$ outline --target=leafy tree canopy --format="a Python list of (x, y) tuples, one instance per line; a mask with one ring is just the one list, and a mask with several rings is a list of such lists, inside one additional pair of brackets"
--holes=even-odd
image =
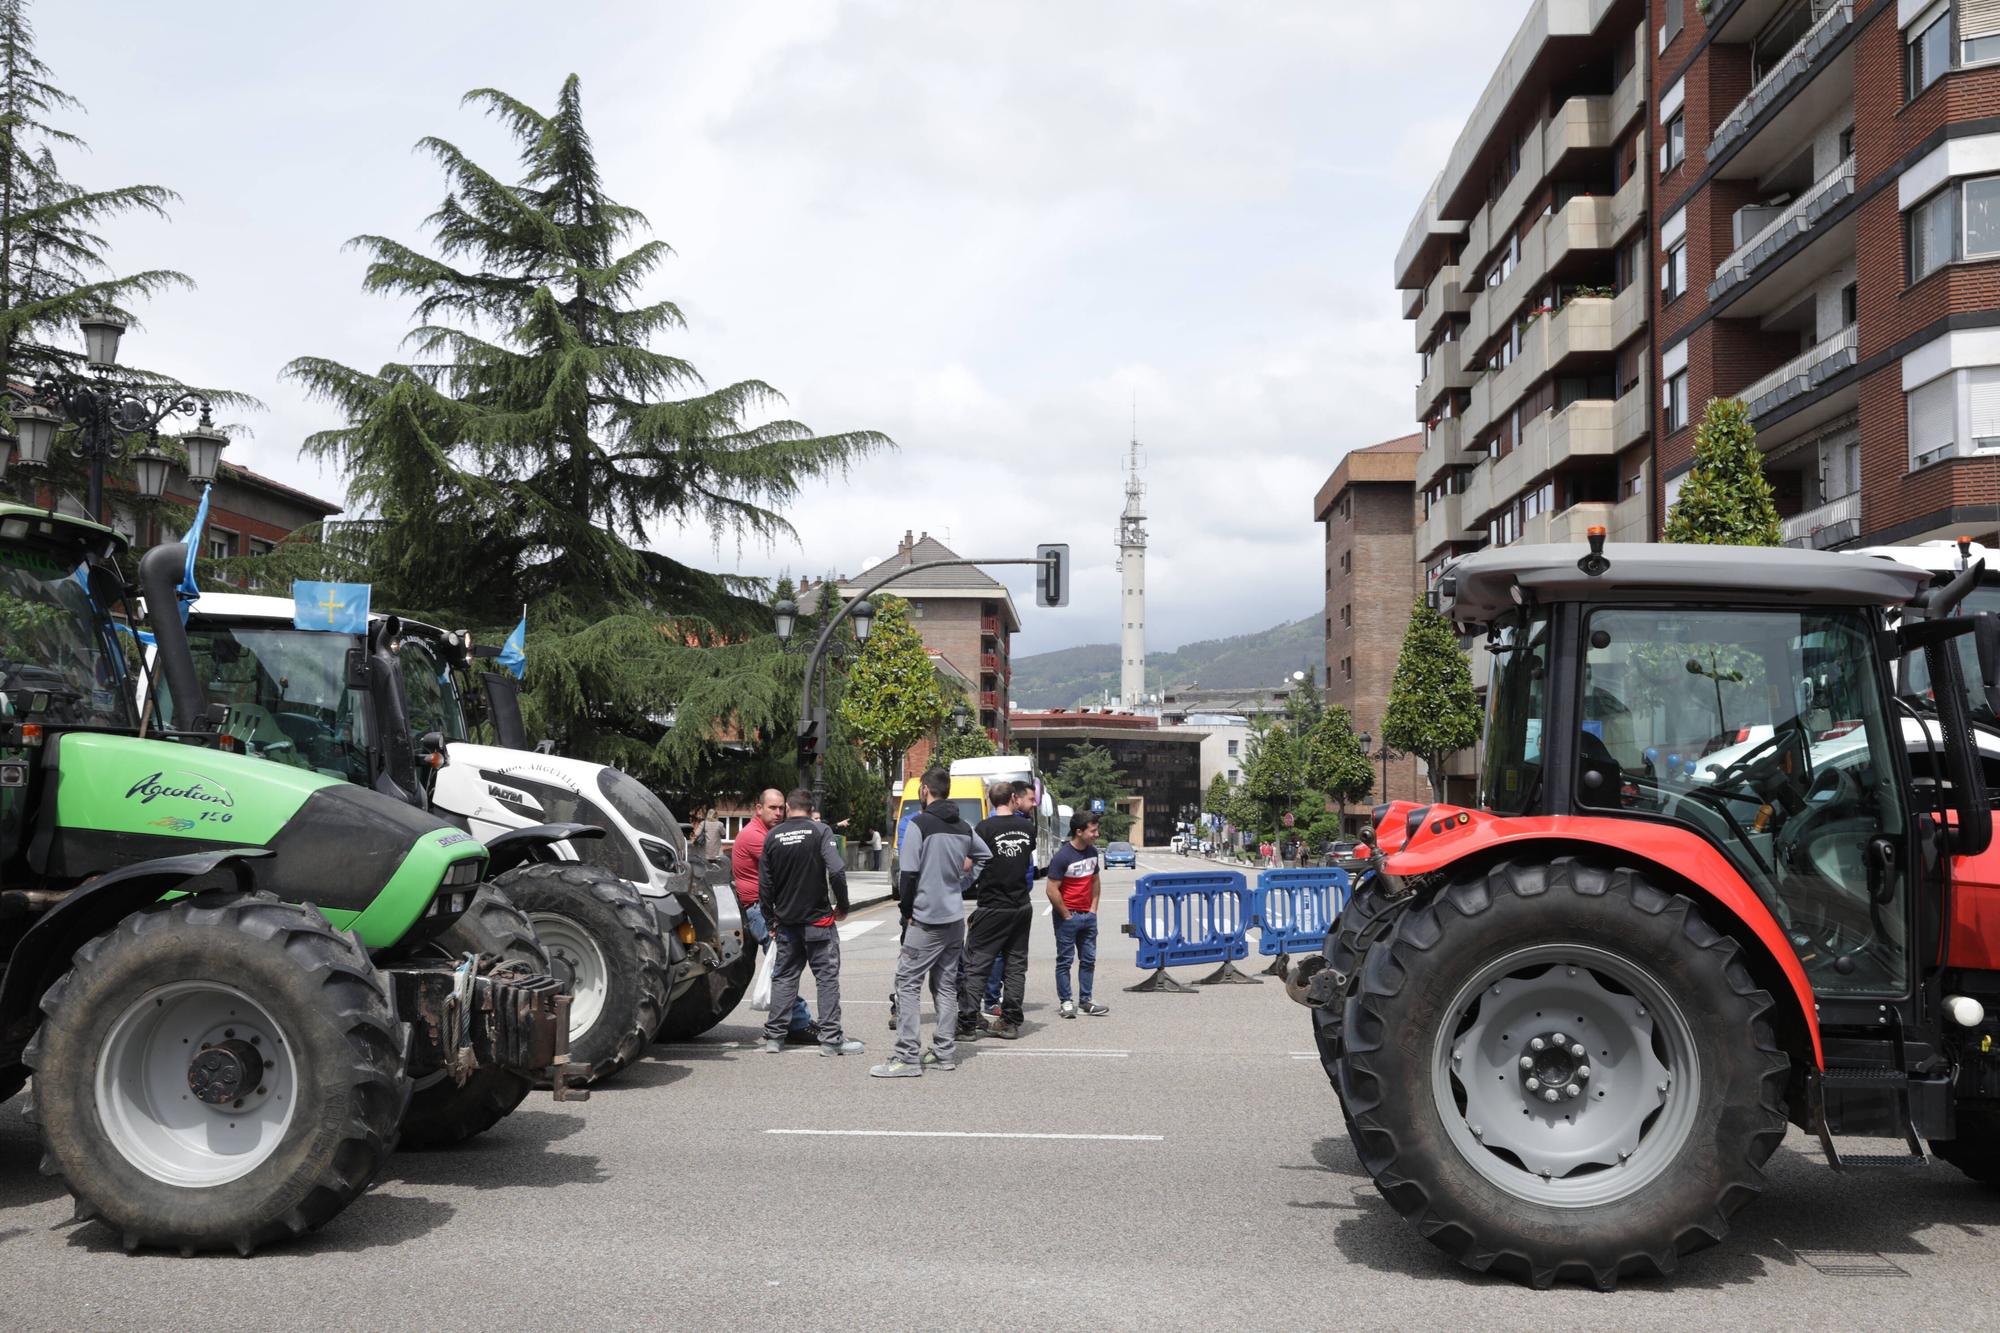
[(1334, 706), (1325, 709), (1301, 738), (1303, 774), (1308, 786), (1324, 794), (1334, 802), (1343, 816), (1348, 805), (1366, 800), (1374, 788), (1374, 770), (1344, 707)]
[(1417, 598), (1398, 657), (1384, 719), (1384, 740), (1391, 748), (1424, 760), (1436, 800), (1444, 799), (1445, 765), (1451, 754), (1477, 743), (1482, 720), (1466, 657), (1450, 622), (1421, 597)]
[(1770, 481), (1766, 475), (1746, 404), (1740, 398), (1710, 399), (1696, 434), (1693, 462), (1664, 525), (1664, 540), (1675, 543), (1774, 546), (1782, 544), (1782, 530)]
[(873, 629), (850, 672), (838, 712), (839, 721), (849, 739), (879, 761), (884, 777), (894, 773), (898, 761), (918, 740), (936, 731), (948, 718), (954, 699), (935, 669), (903, 599), (885, 596), (877, 609)]

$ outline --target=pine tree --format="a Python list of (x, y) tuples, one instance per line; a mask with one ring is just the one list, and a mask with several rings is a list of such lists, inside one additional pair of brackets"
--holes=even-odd
[(720, 789), (718, 737), (754, 737), (759, 754), (790, 747), (801, 663), (780, 653), (756, 582), (690, 567), (647, 548), (649, 533), (663, 525), (696, 526), (715, 536), (769, 540), (792, 532), (778, 508), (807, 484), (890, 442), (873, 431), (819, 436), (794, 420), (758, 420), (783, 401), (772, 387), (754, 379), (711, 389), (689, 362), (652, 346), (684, 323), (673, 302), (645, 299), (641, 290), (670, 252), (662, 240), (632, 240), (647, 220), (606, 192), (583, 118), (578, 79), (569, 77), (549, 115), (494, 89), (474, 90), (464, 101), (502, 122), (519, 146), (518, 174), (511, 183), (439, 137), (419, 141), (443, 169), (449, 192), (428, 221), (430, 250), (369, 234), (351, 243), (370, 257), (363, 289), (412, 301), (411, 359), (366, 372), (315, 356), (295, 359), (285, 373), (342, 414), (343, 424), (308, 438), (306, 450), (339, 463), (366, 518), (354, 524), (379, 604), (500, 633), (529, 605), (530, 698), (523, 706), (565, 750), (662, 780)]
[(1782, 543), (1782, 528), (1746, 404), (1740, 398), (1710, 399), (1696, 434), (1693, 461), (1663, 528), (1664, 540), (1675, 543), (1774, 546)]
[(1384, 720), (1384, 743), (1395, 750), (1416, 756), (1426, 764), (1435, 800), (1444, 800), (1446, 763), (1452, 754), (1477, 742), (1482, 720), (1466, 657), (1448, 620), (1419, 597), (1415, 604), (1398, 657)]
[(1344, 707), (1334, 706), (1325, 709), (1302, 738), (1304, 775), (1308, 785), (1336, 803), (1342, 825), (1348, 805), (1367, 799), (1374, 787), (1374, 770)]

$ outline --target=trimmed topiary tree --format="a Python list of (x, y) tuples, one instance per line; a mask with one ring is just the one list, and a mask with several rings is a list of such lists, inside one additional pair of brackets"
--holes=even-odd
[(1777, 546), (1784, 540), (1772, 488), (1765, 472), (1746, 404), (1740, 398), (1710, 399), (1696, 434), (1693, 462), (1663, 528), (1664, 541), (1675, 543)]
[(1435, 800), (1443, 801), (1445, 793), (1445, 765), (1451, 754), (1477, 743), (1482, 719), (1467, 660), (1451, 623), (1420, 596), (1415, 604), (1399, 654), (1384, 719), (1384, 741), (1393, 749), (1420, 758), (1426, 767)]

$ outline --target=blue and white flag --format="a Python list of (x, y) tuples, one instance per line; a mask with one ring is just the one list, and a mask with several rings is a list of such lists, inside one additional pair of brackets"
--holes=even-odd
[(187, 622), (192, 605), (200, 597), (195, 577), (195, 564), (200, 545), (201, 536), (208, 515), (212, 483), (205, 484), (193, 523), (182, 539), (186, 552), (183, 575), (177, 589), (178, 610), (183, 626)]
[(517, 680), (525, 679), (525, 643), (527, 614), (524, 606), (522, 618), (513, 631), (509, 634), (495, 660), (497, 664), (514, 675)]
[(294, 624), (298, 629), (349, 634), (366, 634), (370, 602), (370, 585), (362, 584), (295, 580), (293, 585), (294, 599)]

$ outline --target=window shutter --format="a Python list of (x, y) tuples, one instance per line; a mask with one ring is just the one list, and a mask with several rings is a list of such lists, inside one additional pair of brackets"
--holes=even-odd
[(2000, 367), (1982, 367), (1968, 371), (1968, 401), (1970, 434), (1975, 447), (2000, 447)]
[(1952, 446), (1955, 438), (1955, 374), (1947, 374), (1908, 393), (1908, 441), (1913, 462)]
[(2000, 0), (1961, 0), (1959, 16), (1959, 32), (1961, 40), (2000, 35)]

